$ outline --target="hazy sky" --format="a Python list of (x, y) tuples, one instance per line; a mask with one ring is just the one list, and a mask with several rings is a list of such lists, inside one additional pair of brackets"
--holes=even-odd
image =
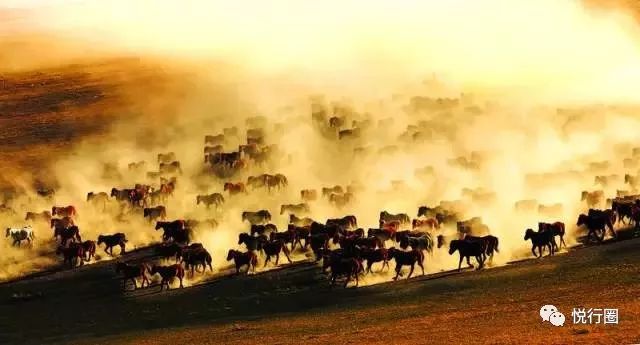
[(109, 46), (129, 52), (166, 54), (194, 58), (222, 58), (247, 64), (265, 71), (284, 71), (296, 68), (328, 75), (373, 73), (402, 79), (438, 72), (463, 83), (502, 87), (549, 88), (550, 83), (561, 89), (571, 88), (583, 96), (603, 95), (614, 91), (618, 95), (635, 95), (634, 87), (640, 87), (640, 54), (638, 29), (631, 19), (618, 14), (593, 12), (583, 8), (581, 2), (569, 0), (478, 0), (362, 1), (336, 0), (314, 1), (292, 0), (254, 1), (189, 0), (175, 1), (162, 0), (50, 1), (0, 0), (3, 5), (35, 7), (27, 21), (28, 29), (49, 31), (96, 45)]

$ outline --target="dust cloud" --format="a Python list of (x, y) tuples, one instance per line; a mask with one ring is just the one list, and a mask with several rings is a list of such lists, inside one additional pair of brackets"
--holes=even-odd
[[(529, 243), (523, 241), (524, 229), (537, 227), (537, 221), (563, 221), (567, 225), (569, 245), (577, 243), (576, 216), (588, 208), (580, 198), (581, 192), (602, 189), (609, 198), (619, 190), (636, 191), (621, 178), (626, 173), (637, 176), (639, 160), (631, 151), (640, 136), (640, 120), (634, 96), (640, 85), (640, 52), (637, 45), (638, 29), (628, 13), (594, 11), (575, 1), (427, 1), (398, 4), (391, 1), (361, 2), (324, 2), (288, 1), (251, 3), (214, 1), (170, 2), (118, 1), (106, 2), (90, 1), (30, 9), (28, 16), (13, 24), (17, 33), (45, 32), (72, 42), (75, 57), (83, 57), (81, 47), (98, 46), (108, 56), (127, 55), (142, 56), (175, 70), (176, 87), (162, 94), (162, 101), (171, 107), (155, 108), (157, 95), (127, 90), (129, 108), (105, 135), (80, 142), (69, 156), (61, 157), (48, 168), (58, 184), (53, 202), (38, 197), (29, 183), (23, 182), (23, 194), (6, 202), (18, 213), (2, 218), (2, 225), (18, 226), (24, 223), (23, 212), (49, 209), (52, 204), (77, 206), (82, 236), (93, 239), (103, 233), (125, 232), (133, 249), (161, 241), (159, 233), (138, 214), (124, 215), (114, 201), (101, 208), (86, 202), (86, 194), (147, 183), (158, 186), (158, 179), (148, 179), (146, 173), (157, 170), (156, 154), (174, 151), (183, 169), (174, 195), (165, 203), (169, 219), (215, 219), (219, 226), (198, 228), (194, 238), (212, 253), (215, 271), (225, 271), (230, 265), (224, 260), (228, 249), (239, 249), (238, 234), (249, 229), (240, 212), (269, 209), (279, 230), (287, 227), (288, 215), (279, 215), (280, 205), (300, 203), (300, 190), (335, 186), (353, 186), (356, 198), (341, 209), (323, 199), (311, 203), (310, 216), (317, 221), (354, 214), (361, 228), (375, 228), (381, 210), (417, 217), (417, 207), (451, 201), (460, 205), (461, 220), (479, 216), (501, 243), (492, 266), (530, 256)], [(254, 164), (230, 177), (220, 178), (206, 171), (203, 136), (221, 134), (223, 128), (238, 127), (240, 135), (226, 137), (225, 152), (234, 151), (246, 141), (247, 119), (263, 115), (266, 144), (277, 144), (277, 153), (262, 166)], [(40, 225), (36, 244), (31, 249), (16, 249), (3, 242), (0, 275), (3, 281), (59, 262), (44, 246), (50, 230)], [(250, 175), (283, 173), (290, 180), (287, 188), (273, 193), (257, 189), (244, 196), (230, 196), (222, 191), (223, 182), (245, 182)], [(312, 112), (345, 118), (343, 129), (359, 128), (360, 136), (339, 140), (336, 132), (312, 120)], [(445, 249), (436, 249), (426, 260), (427, 273), (456, 268), (457, 256), (449, 256)], [(226, 203), (218, 210), (195, 204), (197, 194), (224, 193)], [(521, 200), (535, 200), (535, 208), (516, 212), (514, 204)], [(456, 237), (455, 222), (438, 230), (449, 239)], [(390, 273), (365, 277), (365, 284), (389, 280)], [(617, 175), (605, 186), (594, 184), (596, 175)], [(130, 172), (128, 163), (146, 161), (146, 168)], [(312, 254), (299, 252), (292, 256), (299, 261)]]

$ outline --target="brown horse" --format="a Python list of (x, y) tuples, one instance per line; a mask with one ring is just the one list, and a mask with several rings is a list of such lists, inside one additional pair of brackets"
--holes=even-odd
[(141, 288), (144, 288), (145, 281), (149, 287), (150, 283), (146, 275), (148, 269), (145, 264), (137, 265), (131, 265), (124, 263), (120, 262), (116, 264), (116, 273), (123, 273), (123, 290), (126, 290), (126, 281), (131, 280), (134, 286), (134, 290), (137, 289), (136, 278), (142, 278)]
[(39, 221), (50, 222), (50, 221), (52, 217), (50, 212), (48, 211), (44, 211), (39, 213), (33, 212), (26, 212), (25, 221), (35, 221), (33, 222)]
[(421, 269), (424, 276), (424, 268), (423, 264), (424, 258), (424, 253), (420, 250), (414, 250), (405, 252), (392, 247), (388, 251), (388, 257), (394, 259), (396, 263), (395, 272), (396, 270), (396, 276), (392, 279), (396, 280), (400, 276), (400, 272), (403, 266), (410, 266), (410, 271), (407, 279), (409, 279), (413, 273), (416, 262)]
[(96, 242), (91, 240), (88, 240), (81, 243), (82, 248), (84, 253), (84, 260), (88, 262), (89, 261), (95, 256), (96, 246)]
[(84, 263), (83, 259), (84, 255), (83, 249), (81, 245), (76, 243), (71, 243), (68, 247), (58, 246), (56, 253), (58, 255), (63, 254), (64, 260), (64, 264), (68, 264), (70, 268), (75, 267), (74, 260), (79, 263), (81, 267)]
[(242, 252), (235, 250), (229, 250), (227, 257), (227, 261), (234, 260), (236, 270), (236, 274), (240, 274), (240, 267), (247, 265), (247, 275), (252, 268), (254, 273), (257, 265), (257, 256), (253, 251)]
[(77, 216), (77, 212), (74, 206), (70, 205), (69, 206), (61, 207), (53, 206), (51, 212), (52, 216), (56, 216), (57, 215), (63, 217), (69, 217), (73, 218), (73, 217)]
[(118, 246), (121, 248), (120, 255), (125, 254), (126, 242), (128, 242), (124, 233), (117, 233), (112, 235), (99, 235), (98, 238), (97, 245), (104, 243), (105, 247), (104, 251), (111, 256), (113, 256), (113, 247)]
[(169, 290), (170, 286), (170, 282), (177, 278), (179, 279), (180, 283), (180, 288), (183, 288), (183, 279), (185, 275), (184, 268), (179, 264), (176, 264), (168, 266), (153, 266), (150, 272), (151, 275), (160, 274), (161, 278), (162, 278), (160, 286), (161, 286), (161, 292), (166, 284), (167, 290)]
[(224, 191), (228, 191), (229, 195), (233, 195), (242, 194), (240, 193), (246, 194), (246, 188), (244, 184), (245, 183), (232, 183), (228, 182), (224, 184)]

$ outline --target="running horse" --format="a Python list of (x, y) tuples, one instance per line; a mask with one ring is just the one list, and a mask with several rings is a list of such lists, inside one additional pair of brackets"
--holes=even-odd
[(73, 218), (77, 216), (77, 212), (74, 206), (71, 205), (63, 207), (53, 206), (51, 212), (52, 216), (69, 217)]
[(30, 244), (35, 238), (35, 236), (32, 228), (30, 225), (20, 228), (6, 228), (6, 237), (11, 237), (13, 240), (13, 246), (17, 246), (19, 247), (22, 241), (27, 240)]

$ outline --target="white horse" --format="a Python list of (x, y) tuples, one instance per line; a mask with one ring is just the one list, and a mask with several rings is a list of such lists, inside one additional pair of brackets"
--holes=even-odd
[(13, 246), (20, 246), (22, 240), (27, 240), (30, 244), (35, 238), (34, 231), (30, 225), (20, 228), (6, 228), (6, 237), (12, 236), (11, 237), (13, 240)]

